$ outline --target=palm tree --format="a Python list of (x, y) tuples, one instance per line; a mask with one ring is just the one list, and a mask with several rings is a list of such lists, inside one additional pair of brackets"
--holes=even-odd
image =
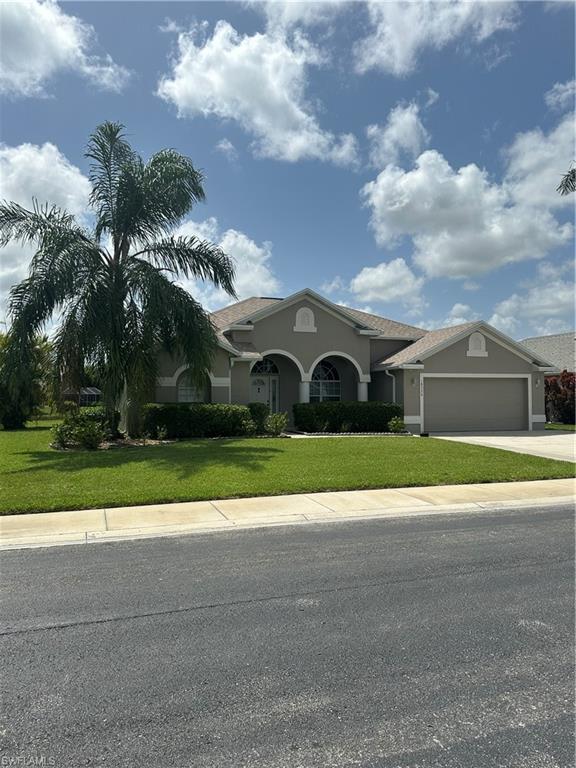
[(78, 224), (72, 215), (54, 206), (33, 204), (32, 211), (12, 202), (0, 203), (0, 245), (13, 240), (36, 245), (28, 277), (11, 289), (9, 304), (11, 323), (8, 347), (12, 388), (18, 388), (18, 371), (25, 371), (34, 339), (53, 315), (59, 314), (53, 340), (57, 370), (69, 374), (85, 365), (93, 365), (104, 384), (104, 401), (109, 409), (122, 407), (126, 416), (126, 399), (139, 401), (146, 396), (155, 377), (159, 349), (179, 356), (189, 365), (192, 378), (200, 381), (210, 366), (217, 342), (209, 316), (195, 299), (174, 281), (181, 277), (206, 279), (235, 298), (233, 261), (219, 247), (195, 237), (173, 236), (174, 228), (198, 201), (204, 201), (203, 176), (186, 157), (171, 149), (159, 151), (146, 164), (127, 142), (122, 124), (105, 122), (91, 135), (85, 155), (91, 162), (89, 175), (92, 186), (90, 204), (95, 216), (92, 231)]

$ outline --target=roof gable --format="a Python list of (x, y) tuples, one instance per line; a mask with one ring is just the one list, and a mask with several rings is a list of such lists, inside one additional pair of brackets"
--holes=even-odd
[(464, 338), (474, 331), (480, 330), (494, 341), (520, 357), (531, 362), (543, 367), (552, 367), (550, 363), (538, 356), (531, 350), (502, 333), (484, 321), (478, 321), (452, 326), (431, 331), (413, 344), (383, 360), (378, 365), (385, 367), (399, 367), (406, 365), (415, 364), (430, 357)]
[(305, 299), (336, 316), (348, 325), (356, 327), (361, 326), (366, 329), (371, 330), (376, 330), (348, 313), (345, 309), (324, 298), (310, 289), (304, 289), (274, 303), (263, 307), (252, 314), (243, 318), (243, 323), (255, 323), (277, 312), (285, 309)]
[(333, 303), (310, 289), (305, 289), (283, 299), (264, 297), (252, 297), (216, 311), (211, 316), (215, 324), (221, 331), (225, 331), (235, 324), (253, 324), (304, 299), (306, 299), (332, 314), (350, 326), (373, 333), (368, 335), (383, 338), (396, 338), (410, 340), (418, 339), (427, 334), (425, 330), (379, 316)]

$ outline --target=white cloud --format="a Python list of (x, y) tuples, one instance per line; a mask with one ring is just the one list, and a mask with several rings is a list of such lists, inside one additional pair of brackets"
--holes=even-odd
[(308, 67), (323, 64), (322, 54), (300, 34), (295, 34), (290, 44), (283, 35), (267, 34), (241, 35), (227, 21), (218, 21), (211, 37), (201, 37), (206, 30), (205, 24), (178, 35), (178, 55), (174, 61), (171, 74), (162, 78), (158, 87), (158, 95), (176, 106), (180, 117), (215, 116), (224, 120), (236, 120), (254, 138), (253, 149), (257, 155), (291, 162), (312, 158), (331, 161), (339, 165), (350, 165), (357, 161), (356, 139), (350, 133), (337, 136), (321, 128), (305, 97)]
[(554, 248), (566, 244), (572, 237), (573, 227), (569, 224), (559, 224), (543, 202), (558, 202), (540, 189), (548, 177), (549, 169), (536, 158), (550, 156), (545, 145), (554, 142), (553, 137), (543, 137), (538, 153), (538, 141), (530, 141), (536, 154), (535, 158), (522, 158), (514, 145), (509, 152), (509, 174), (500, 185), (491, 182), (485, 172), (473, 164), (454, 170), (439, 152), (432, 150), (423, 152), (410, 172), (391, 166), (386, 167), (375, 180), (365, 185), (362, 191), (364, 202), (371, 210), (371, 225), (378, 243), (387, 249), (395, 246), (402, 237), (411, 237), (414, 247), (413, 261), (430, 277), (468, 278), (488, 272), (505, 264), (541, 258)]
[(545, 101), (547, 106), (551, 109), (557, 111), (574, 110), (574, 105), (576, 94), (576, 80), (572, 80), (564, 83), (556, 83), (545, 95)]
[(365, 267), (351, 280), (350, 289), (357, 299), (364, 301), (389, 302), (399, 302), (411, 306), (418, 306), (422, 304), (421, 291), (424, 283), (424, 279), (414, 274), (403, 258), (397, 258), (388, 262), (383, 262), (374, 267)]
[(20, 1), (0, 3), (0, 92), (16, 96), (43, 96), (45, 83), (59, 71), (73, 71), (87, 78), (93, 84), (106, 90), (119, 91), (126, 85), (129, 78), (128, 70), (114, 62), (109, 55), (97, 55), (93, 52), (96, 40), (94, 29), (78, 18), (67, 14), (52, 0), (18, 0)]
[[(563, 274), (566, 270), (553, 267), (544, 262), (539, 268), (537, 278), (522, 292), (517, 292), (496, 305), (490, 323), (506, 333), (514, 336), (522, 329), (529, 328), (528, 332), (522, 330), (522, 335), (543, 335), (572, 330), (574, 326), (574, 303), (575, 289), (574, 280), (566, 278)], [(573, 265), (565, 265), (571, 272)]]
[(574, 117), (570, 114), (564, 117), (557, 126), (547, 136), (540, 128), (517, 135), (513, 143), (504, 153), (507, 162), (506, 183), (514, 200), (518, 204), (550, 208), (574, 206), (570, 196), (560, 196), (556, 190), (562, 176), (567, 170), (574, 157)]
[(324, 293), (331, 295), (336, 292), (345, 289), (345, 283), (341, 277), (337, 275), (331, 280), (326, 281), (320, 286), (320, 290)]
[(224, 138), (218, 142), (215, 147), (216, 150), (224, 155), (227, 159), (231, 161), (235, 161), (238, 157), (238, 153), (233, 143), (227, 138)]
[(432, 88), (428, 87), (426, 92), (427, 98), (425, 104), (426, 107), (429, 107), (436, 103), (439, 98), (440, 94)]
[(418, 105), (413, 102), (405, 105), (399, 104), (390, 111), (385, 126), (372, 125), (368, 126), (366, 131), (370, 146), (370, 159), (373, 166), (380, 167), (390, 164), (398, 164), (403, 157), (407, 157), (411, 160), (415, 159), (429, 142), (430, 137), (420, 118)]
[[(258, 244), (243, 233), (233, 229), (229, 229), (222, 233), (216, 218), (212, 217), (202, 222), (187, 221), (179, 227), (175, 234), (187, 236), (193, 235), (216, 243), (235, 261), (236, 271), (235, 287), (240, 300), (255, 295), (276, 295), (280, 289), (280, 284), (271, 267), (272, 245), (268, 242)], [(231, 298), (224, 292), (200, 280), (191, 280), (181, 282), (188, 291), (208, 309), (213, 311), (232, 302)]]
[(347, 7), (347, 3), (340, 0), (314, 0), (310, 2), (302, 2), (291, 0), (272, 0), (272, 2), (255, 3), (256, 7), (263, 11), (267, 20), (268, 28), (272, 30), (288, 30), (295, 27), (311, 27), (328, 23)]
[[(0, 199), (15, 202), (28, 208), (32, 206), (34, 197), (41, 204), (46, 203), (55, 204), (82, 219), (87, 211), (90, 183), (77, 167), (71, 164), (55, 145), (47, 142), (41, 146), (26, 143), (13, 147), (0, 144)], [(4, 304), (9, 288), (26, 276), (33, 249), (31, 245), (21, 246), (15, 243), (11, 243), (0, 251), (0, 306)]]
[(472, 322), (480, 319), (480, 315), (467, 304), (459, 303), (455, 303), (446, 316), (440, 320), (436, 321), (419, 321), (420, 327), (430, 330)]
[(465, 35), (470, 42), (481, 43), (499, 31), (512, 29), (516, 26), (517, 4), (512, 2), (468, 2), (464, 0), (456, 0), (452, 2), (368, 2), (369, 19), (374, 30), (364, 39), (357, 42), (355, 49), (356, 71), (363, 73), (372, 69), (380, 69), (398, 76), (405, 76), (416, 69), (420, 55), (427, 49), (439, 50)]

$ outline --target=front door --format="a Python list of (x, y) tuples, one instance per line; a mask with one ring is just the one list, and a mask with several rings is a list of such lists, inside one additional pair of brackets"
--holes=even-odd
[(265, 403), (273, 413), (277, 412), (279, 407), (279, 380), (278, 376), (269, 376), (264, 375), (260, 376), (253, 376), (251, 380), (251, 402), (258, 402)]

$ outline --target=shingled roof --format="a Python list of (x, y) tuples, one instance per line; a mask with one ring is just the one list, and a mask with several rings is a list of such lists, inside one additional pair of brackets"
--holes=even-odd
[(573, 373), (576, 369), (576, 333), (573, 331), (567, 333), (528, 338), (521, 341), (521, 343), (537, 355), (541, 355), (548, 361), (557, 367), (559, 371), (566, 370)]
[(388, 337), (393, 337), (415, 339), (419, 339), (426, 335), (428, 331), (417, 327), (395, 321), (370, 313), (340, 305), (336, 305), (341, 309), (364, 325), (368, 326), (376, 330), (380, 331), (381, 335)]
[[(380, 332), (384, 336), (394, 338), (401, 338), (418, 339), (429, 333), (423, 329), (388, 319), (383, 317), (344, 306), (335, 304), (344, 313), (361, 325)], [(211, 314), (212, 319), (218, 330), (222, 331), (235, 323), (239, 323), (271, 305), (283, 301), (279, 298), (263, 297), (252, 297), (230, 305)]]
[(380, 361), (378, 365), (389, 367), (395, 367), (417, 361), (424, 355), (439, 345), (477, 326), (478, 322), (470, 322), (463, 324), (439, 329), (429, 332), (413, 344), (395, 353), (391, 356)]

